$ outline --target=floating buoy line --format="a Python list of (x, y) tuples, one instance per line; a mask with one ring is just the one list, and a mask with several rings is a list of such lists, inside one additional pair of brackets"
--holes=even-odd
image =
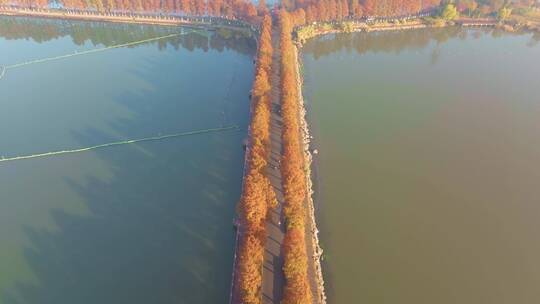
[(198, 32), (195, 30), (189, 31), (167, 35), (158, 37), (141, 40), (122, 44), (101, 48), (94, 49), (83, 51), (75, 51), (75, 53), (45, 58), (33, 60), (5, 66), (0, 66), (0, 80), (4, 77), (7, 71), (8, 70), (22, 67), (30, 65), (71, 58), (72, 57), (86, 55), (110, 50), (120, 48), (132, 46), (165, 39), (180, 36), (194, 32)]
[(11, 157), (6, 158), (2, 156), (0, 159), (0, 163), (4, 162), (8, 162), (25, 160), (38, 158), (42, 158), (67, 154), (79, 153), (116, 146), (132, 144), (143, 142), (158, 141), (180, 137), (208, 133), (225, 132), (223, 131), (239, 130), (239, 127), (235, 125), (226, 127), (218, 128), (213, 128), (173, 134), (135, 139), (113, 142), (76, 149), (49, 152), (30, 155), (19, 156)]
[[(5, 157), (3, 155), (0, 159), (0, 163), (4, 162), (8, 162), (55, 156), (67, 154), (79, 153), (116, 146), (132, 144), (143, 142), (165, 140), (185, 136), (233, 130), (239, 130), (238, 126), (234, 125), (234, 126), (207, 129), (166, 135), (112, 142), (93, 146), (69, 150), (55, 151), (43, 153), (11, 157)], [(126, 47), (160, 40), (179, 36), (198, 31), (195, 30), (190, 31), (162, 36), (112, 46), (73, 53), (71, 54), (64, 55), (33, 60), (6, 66), (0, 66), (0, 80), (6, 75), (7, 70), (18, 68), (30, 65), (42, 63), (64, 59), (72, 57), (86, 55), (105, 51), (113, 49)]]

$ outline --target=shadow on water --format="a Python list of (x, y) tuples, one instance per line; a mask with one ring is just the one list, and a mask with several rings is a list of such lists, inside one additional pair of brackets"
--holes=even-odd
[[(231, 175), (223, 165), (231, 162), (230, 156), (208, 155), (207, 149), (214, 146), (207, 141), (216, 141), (216, 134), (197, 138), (181, 139), (173, 143), (159, 143), (152, 146), (144, 145), (145, 153), (136, 147), (122, 148), (98, 153), (113, 171), (114, 178), (108, 182), (89, 176), (83, 183), (68, 179), (64, 180), (86, 202), (90, 216), (71, 215), (57, 209), (50, 212), (60, 232), (56, 233), (30, 228), (24, 228), (32, 246), (25, 249), (24, 255), (40, 283), (36, 285), (20, 283), (17, 287), (20, 301), (12, 295), (4, 295), (3, 303), (43, 303), (216, 303), (227, 296), (230, 269), (226, 267), (232, 259), (232, 247), (233, 237), (230, 225), (237, 193), (234, 189), (239, 179), (238, 172)], [(234, 142), (240, 142), (237, 134), (220, 135)], [(174, 155), (189, 153), (189, 160)], [(239, 158), (234, 155), (232, 164), (239, 164)], [(87, 137), (101, 137), (90, 132)]]
[[(166, 142), (120, 147), (97, 152), (99, 159), (111, 170), (113, 178), (107, 181), (90, 175), (81, 182), (65, 177), (65, 182), (86, 203), (90, 216), (73, 215), (58, 209), (49, 211), (60, 232), (50, 232), (45, 229), (24, 228), (31, 245), (24, 250), (24, 256), (38, 280), (38, 285), (17, 283), (16, 294), (4, 294), (2, 304), (34, 303), (39, 304), (78, 303), (217, 303), (228, 295), (233, 245), (233, 233), (230, 223), (233, 216), (240, 183), (242, 162), (240, 144), (242, 136), (239, 131), (182, 138)], [(95, 130), (88, 130), (82, 134), (75, 134), (81, 143), (88, 143), (111, 136)]]
[[(69, 36), (75, 45), (82, 46), (88, 41), (95, 45), (103, 45), (107, 47), (133, 41), (137, 41), (177, 33), (181, 27), (176, 27), (153, 25), (125, 24), (114, 24), (102, 22), (72, 21), (18, 17), (0, 17), (0, 36), (8, 40), (25, 39), (30, 39), (38, 43), (45, 42)], [(254, 40), (250, 33), (245, 31), (237, 31), (221, 29), (211, 33), (200, 34), (205, 31), (200, 31), (164, 41), (155, 42), (160, 50), (169, 45), (177, 49), (184, 48), (190, 51), (201, 49), (206, 52), (210, 49), (221, 51), (229, 49), (244, 55), (252, 55), (256, 45)]]
[[(103, 175), (87, 175), (82, 179), (59, 176), (84, 203), (89, 211), (84, 215), (71, 214), (61, 209), (50, 209), (50, 214), (58, 229), (54, 231), (24, 225), (24, 231), (30, 243), (24, 249), (24, 259), (31, 269), (37, 283), (17, 282), (11, 290), (0, 293), (0, 304), (34, 304), (157, 303), (220, 303), (228, 297), (232, 262), (234, 236), (231, 223), (240, 189), (243, 158), (241, 145), (248, 119), (247, 92), (251, 78), (235, 82), (229, 109), (231, 119), (243, 130), (178, 138), (168, 141), (138, 144), (68, 156), (81, 165), (73, 171), (82, 171), (98, 162), (105, 165), (108, 172)], [(219, 121), (204, 117), (217, 118), (219, 111), (207, 109), (223, 102), (212, 100), (206, 104), (195, 106), (183, 100), (181, 105), (170, 100), (175, 96), (161, 95), (152, 99), (169, 100), (158, 109), (148, 105), (146, 93), (131, 93), (114, 97), (114, 102), (127, 108), (133, 115), (132, 119), (125, 118), (108, 122), (108, 131), (92, 128), (71, 134), (81, 146), (130, 138), (135, 134), (156, 135), (155, 130), (186, 131), (219, 126)], [(222, 50), (233, 44), (252, 55), (253, 51), (246, 48), (251, 44), (234, 44), (229, 41), (185, 36), (177, 47)], [(168, 81), (147, 74), (144, 80), (157, 87), (159, 81)], [(251, 75), (251, 63), (248, 57), (243, 67), (248, 67), (244, 74)], [(145, 74), (135, 70), (129, 72), (140, 78)], [(195, 108), (194, 113), (187, 113), (181, 107)], [(157, 130), (148, 129), (157, 122)], [(198, 98), (195, 91), (193, 99), (205, 103)]]

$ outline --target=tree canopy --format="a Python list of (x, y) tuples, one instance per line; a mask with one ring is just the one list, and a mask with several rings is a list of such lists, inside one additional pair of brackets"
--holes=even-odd
[(453, 4), (450, 3), (445, 5), (441, 13), (441, 18), (443, 18), (445, 20), (450, 21), (455, 19), (459, 16), (458, 15), (457, 9), (454, 4)]

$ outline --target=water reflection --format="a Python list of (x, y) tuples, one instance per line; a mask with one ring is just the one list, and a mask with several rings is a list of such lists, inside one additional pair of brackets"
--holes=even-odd
[[(178, 33), (178, 27), (151, 25), (125, 24), (116, 24), (95, 22), (73, 21), (16, 17), (0, 17), (0, 37), (10, 40), (15, 39), (30, 39), (38, 43), (45, 42), (64, 37), (70, 36), (74, 44), (80, 46), (90, 41), (93, 45), (111, 46), (133, 41), (137, 41), (171, 34)], [(230, 49), (242, 54), (252, 54), (255, 47), (255, 41), (249, 32), (220, 29), (213, 32), (196, 32), (165, 40), (154, 42), (160, 50), (170, 45), (176, 49), (181, 47), (191, 51), (197, 49), (207, 51), (211, 49), (222, 51), (226, 49)]]
[[(462, 40), (469, 38), (477, 39), (481, 38), (483, 34), (488, 34), (495, 38), (512, 35), (531, 35), (529, 46), (535, 46), (540, 40), (540, 33), (536, 32), (531, 34), (525, 32), (507, 33), (500, 30), (486, 29), (479, 29), (469, 30), (458, 27), (450, 27), (446, 28), (423, 29), (403, 31), (375, 32), (367, 34), (358, 33), (342, 34), (333, 34), (309, 40), (305, 45), (303, 49), (304, 53), (312, 55), (316, 59), (343, 50), (350, 52), (354, 51), (359, 54), (385, 52), (389, 52), (397, 54), (407, 50), (421, 50), (432, 43), (439, 45), (443, 44), (453, 38), (458, 38)], [(438, 53), (433, 55), (438, 58)]]

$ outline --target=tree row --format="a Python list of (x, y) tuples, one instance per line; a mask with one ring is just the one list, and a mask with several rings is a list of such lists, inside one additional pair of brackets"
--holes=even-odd
[(285, 277), (284, 297), (282, 303), (287, 304), (306, 304), (311, 303), (312, 297), (308, 276), (308, 259), (305, 234), (306, 226), (306, 197), (307, 193), (306, 176), (306, 170), (300, 128), (301, 106), (299, 102), (299, 96), (296, 57), (292, 37), (293, 22), (289, 13), (282, 9), (279, 13), (280, 30), (281, 82), (281, 108), (283, 122), (282, 137), (283, 146), (281, 168), (285, 201), (284, 208), (284, 213), (286, 221), (286, 230), (283, 243), (284, 265), (283, 269)]
[[(99, 12), (128, 12), (151, 13), (174, 14), (192, 16), (221, 16), (231, 18), (244, 19), (248, 21), (255, 21), (257, 16), (257, 9), (251, 1), (245, 0), (56, 0), (54, 3), (66, 9), (91, 10)], [(0, 4), (7, 4), (33, 8), (49, 8), (53, 1), (47, 0), (0, 0)]]
[(244, 178), (243, 190), (238, 209), (240, 221), (240, 241), (238, 251), (238, 263), (236, 280), (238, 303), (251, 304), (261, 304), (262, 269), (264, 260), (264, 249), (266, 237), (265, 223), (270, 209), (277, 205), (276, 197), (265, 171), (267, 167), (270, 154), (270, 126), (271, 112), (270, 95), (271, 85), (269, 77), (271, 70), (273, 49), (272, 48), (271, 34), (272, 22), (270, 16), (266, 15), (263, 19), (256, 62), (256, 71), (252, 91), (251, 119), (247, 155), (246, 171)]
[(284, 0), (284, 6), (291, 12), (295, 24), (297, 25), (319, 21), (337, 21), (347, 19), (355, 19), (368, 16), (400, 16), (413, 15), (432, 10), (440, 5), (440, 0)]

